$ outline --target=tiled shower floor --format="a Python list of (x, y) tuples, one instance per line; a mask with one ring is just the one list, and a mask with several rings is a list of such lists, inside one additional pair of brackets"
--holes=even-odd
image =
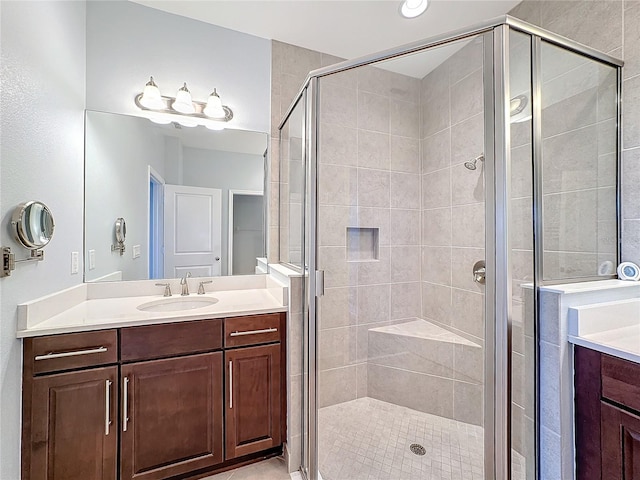
[[(483, 431), (481, 427), (421, 412), (370, 398), (361, 398), (356, 400), (319, 409), (319, 434), (320, 470), (323, 480), (473, 480), (483, 479)], [(519, 454), (513, 453), (514, 478), (524, 478), (524, 460)], [(417, 456), (408, 449), (412, 443), (418, 443), (426, 449), (425, 456)]]

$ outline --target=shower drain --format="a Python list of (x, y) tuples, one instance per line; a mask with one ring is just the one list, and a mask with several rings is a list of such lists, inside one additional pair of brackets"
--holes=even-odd
[(426, 454), (426, 450), (425, 449), (422, 445), (418, 444), (411, 444), (410, 447), (411, 452), (415, 454), (416, 455), (422, 456)]

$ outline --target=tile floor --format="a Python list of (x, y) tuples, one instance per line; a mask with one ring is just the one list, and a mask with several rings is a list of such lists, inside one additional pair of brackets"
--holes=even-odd
[[(361, 398), (356, 400), (324, 408), (319, 411), (319, 433), (320, 469), (324, 480), (474, 480), (483, 479), (483, 431), (481, 427), (424, 413), (370, 398)], [(524, 462), (522, 457), (514, 452), (514, 478), (524, 478)], [(427, 453), (423, 456), (417, 456), (408, 449), (413, 442), (423, 445)]]
[(291, 480), (291, 476), (287, 473), (287, 469), (283, 459), (279, 457), (275, 457), (267, 460), (226, 472), (207, 477), (201, 480)]

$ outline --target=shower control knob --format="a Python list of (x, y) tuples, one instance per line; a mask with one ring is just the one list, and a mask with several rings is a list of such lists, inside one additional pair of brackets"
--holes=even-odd
[(473, 266), (473, 280), (477, 283), (483, 285), (486, 283), (486, 268), (484, 259), (476, 262)]

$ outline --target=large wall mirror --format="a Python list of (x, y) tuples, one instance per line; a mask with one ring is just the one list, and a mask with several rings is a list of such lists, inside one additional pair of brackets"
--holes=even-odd
[[(213, 131), (201, 126), (190, 128), (174, 123), (163, 125), (153, 123), (146, 118), (87, 110), (85, 138), (85, 280), (89, 282), (183, 277), (188, 272), (197, 277), (255, 274), (259, 259), (265, 256), (265, 202), (267, 198), (265, 177), (267, 134), (229, 129)], [(115, 219), (125, 219), (127, 228), (126, 241), (123, 254), (110, 248), (116, 242)]]

